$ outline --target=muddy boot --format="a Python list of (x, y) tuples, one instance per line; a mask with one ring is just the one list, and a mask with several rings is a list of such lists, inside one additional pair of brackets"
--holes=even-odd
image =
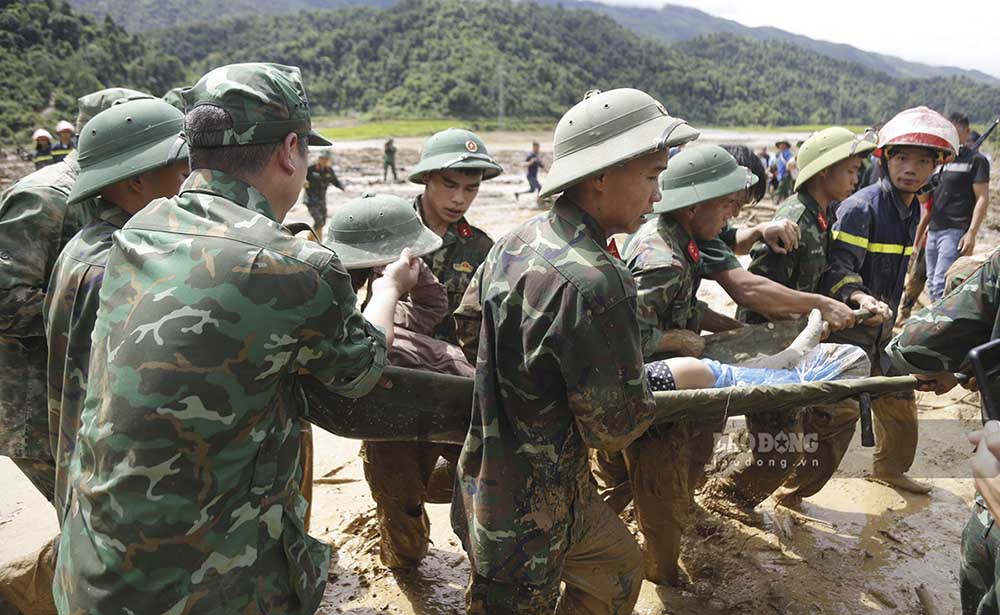
[(932, 486), (926, 483), (914, 480), (903, 474), (880, 474), (874, 473), (867, 477), (869, 480), (887, 485), (894, 488), (916, 494), (927, 494), (932, 490)]
[(427, 482), (426, 498), (426, 502), (438, 504), (451, 504), (453, 492), (456, 478), (456, 468), (454, 463), (447, 459), (441, 458), (438, 461)]
[(755, 504), (744, 499), (737, 495), (731, 482), (727, 479), (713, 478), (707, 481), (703, 487), (698, 502), (705, 509), (715, 514), (729, 518), (748, 526), (759, 527), (763, 520), (762, 516), (754, 512)]

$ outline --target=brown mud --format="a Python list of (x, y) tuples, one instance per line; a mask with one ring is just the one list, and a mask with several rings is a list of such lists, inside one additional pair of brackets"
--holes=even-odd
[[(757, 509), (751, 526), (698, 509), (684, 541), (682, 563), (691, 581), (678, 588), (663, 588), (645, 582), (636, 610), (639, 615), (761, 613), (924, 613), (917, 588), (940, 614), (959, 614), (958, 575), (960, 535), (969, 513), (973, 491), (966, 434), (978, 425), (977, 397), (958, 389), (942, 397), (918, 394), (923, 429), (912, 476), (928, 479), (935, 487), (929, 496), (907, 495), (864, 478), (871, 467), (871, 452), (856, 439), (832, 482), (795, 510), (777, 507), (769, 500)], [(463, 612), (463, 592), (469, 570), (468, 561), (450, 527), (447, 505), (428, 505), (433, 544), (421, 567), (406, 573), (391, 572), (379, 563), (374, 509), (357, 455), (359, 443), (315, 429), (315, 489), (311, 534), (331, 544), (332, 558), (325, 597), (319, 613), (442, 615)], [(484, 135), (487, 145), (507, 171), (500, 178), (484, 183), (468, 218), (496, 239), (539, 211), (528, 194), (515, 201), (512, 192), (527, 189), (521, 164), (533, 138), (543, 143), (543, 160), (551, 163), (550, 134), (495, 133)], [(53, 511), (6, 458), (0, 463), (0, 562), (35, 550), (56, 530)], [(398, 139), (400, 183), (382, 184), (381, 141), (337, 143), (333, 162), (348, 191), (329, 190), (330, 212), (348, 199), (369, 191), (385, 191), (411, 199), (420, 187), (405, 182), (405, 173), (416, 161), (422, 139)], [(707, 131), (705, 141), (743, 141), (757, 148), (773, 141), (773, 135)], [(706, 281), (700, 295), (718, 309), (732, 313), (734, 305), (716, 284)], [(987, 252), (998, 244), (1000, 217), (992, 211), (976, 251)], [(737, 224), (769, 219), (774, 208), (767, 202), (744, 212)], [(26, 164), (0, 165), (0, 185), (31, 169)], [(288, 221), (311, 221), (301, 203), (292, 210)]]

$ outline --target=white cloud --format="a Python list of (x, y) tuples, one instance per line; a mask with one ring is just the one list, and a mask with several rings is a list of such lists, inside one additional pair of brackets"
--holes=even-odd
[[(900, 57), (911, 61), (979, 70), (1000, 77), (1000, 2), (993, 0), (958, 0), (944, 4), (938, 0), (890, 0), (873, 2), (869, 0), (839, 0), (835, 2), (819, 2), (812, 0), (785, 2), (748, 2), (744, 0), (671, 0), (671, 4), (690, 6), (716, 16), (734, 20), (749, 26), (771, 26), (817, 39), (848, 44), (862, 49)], [(665, 3), (661, 0), (597, 0), (608, 4), (642, 6), (658, 8)]]

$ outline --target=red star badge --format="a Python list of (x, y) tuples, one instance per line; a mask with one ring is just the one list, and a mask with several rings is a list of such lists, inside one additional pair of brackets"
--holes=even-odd
[(829, 226), (828, 221), (823, 212), (819, 212), (817, 216), (817, 220), (820, 230), (825, 232)]
[(686, 249), (687, 253), (694, 263), (698, 263), (700, 260), (700, 251), (695, 241), (691, 239), (688, 244)]
[(617, 247), (616, 242), (614, 238), (612, 238), (607, 245), (607, 249), (609, 253), (620, 260), (621, 260), (621, 256)]
[(470, 225), (466, 222), (462, 221), (463, 222), (459, 222), (456, 229), (459, 236), (463, 238), (469, 238), (473, 237), (473, 231)]

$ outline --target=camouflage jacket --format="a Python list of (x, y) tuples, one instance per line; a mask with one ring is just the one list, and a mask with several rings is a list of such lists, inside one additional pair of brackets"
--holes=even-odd
[[(463, 218), (457, 222), (449, 225), (443, 237), (443, 245), (436, 251), (423, 257), (437, 278), (446, 288), (448, 296), (449, 313), (458, 307), (475, 271), (484, 260), (493, 244), (492, 239), (483, 231), (471, 225)], [(444, 318), (433, 331), (433, 336), (453, 344), (459, 344), (454, 322), (451, 318)], [(423, 220), (423, 215), (420, 195), (413, 204)]]
[(622, 256), (633, 276), (637, 287), (638, 318), (644, 356), (649, 357), (657, 353), (657, 347), (664, 333), (671, 330), (684, 329), (699, 331), (700, 312), (696, 296), (701, 279), (700, 254), (697, 245), (687, 231), (668, 214), (661, 214), (646, 222), (626, 243)]
[[(830, 229), (836, 218), (830, 209), (823, 213), (815, 199), (803, 189), (782, 202), (774, 215), (774, 221), (787, 220), (795, 222), (800, 229), (800, 243), (797, 249), (785, 254), (774, 253), (764, 241), (758, 241), (751, 251), (752, 261), (748, 268), (750, 272), (763, 276), (792, 289), (808, 293), (819, 292), (822, 277), (828, 269), (828, 258), (831, 240)], [(766, 317), (741, 307), (738, 311), (738, 319), (750, 323), (767, 322)]]
[(716, 274), (743, 267), (732, 247), (735, 243), (737, 230), (727, 223), (718, 236), (709, 240), (696, 240), (700, 255), (700, 268), (704, 277), (712, 277)]
[(46, 387), (46, 347), (42, 313), (47, 285), (57, 257), (65, 245), (89, 219), (94, 206), (90, 201), (67, 207), (66, 200), (79, 172), (75, 152), (65, 160), (29, 174), (0, 194), (0, 370), (0, 455), (51, 460), (47, 414)]
[(994, 251), (987, 262), (973, 273), (968, 279), (935, 304), (911, 316), (901, 331), (888, 345), (887, 352), (898, 369), (908, 373), (968, 372), (969, 367), (966, 363), (966, 355), (974, 347), (1000, 337), (1000, 251)]
[(302, 523), (307, 504), (300, 494), (300, 417), (309, 418), (302, 384), (319, 383), (329, 392), (356, 398), (374, 387), (385, 364), (385, 337), (358, 313), (350, 279), (334, 253), (322, 245), (298, 238), (274, 220), (272, 207), (256, 189), (223, 173), (198, 169), (185, 182), (178, 196), (152, 202), (114, 235), (100, 294), (86, 401), (70, 473), (70, 500), (59, 549), (54, 594), (60, 613), (314, 613), (326, 583), (329, 547), (306, 535)]
[(99, 295), (113, 232), (121, 228), (130, 217), (128, 213), (109, 202), (98, 200), (99, 207), (96, 219), (90, 223), (68, 243), (56, 262), (45, 299), (45, 328), (48, 345), (48, 412), (50, 445), (56, 461), (56, 487), (54, 504), (61, 524), (64, 518), (68, 495), (68, 475), (70, 459), (74, 450), (86, 393), (91, 351), (91, 338), (99, 305)]
[(645, 375), (637, 323), (634, 280), (620, 261), (605, 250), (605, 235), (595, 221), (563, 196), (549, 213), (527, 221), (491, 249), (479, 280), (483, 322), (476, 374), (471, 425), (458, 464), (458, 485), (452, 507), (452, 525), (468, 552), (474, 572), (496, 581), (535, 585), (557, 581), (569, 546), (570, 528), (584, 492), (589, 488), (588, 447), (615, 450), (625, 447), (651, 424), (655, 407)]

